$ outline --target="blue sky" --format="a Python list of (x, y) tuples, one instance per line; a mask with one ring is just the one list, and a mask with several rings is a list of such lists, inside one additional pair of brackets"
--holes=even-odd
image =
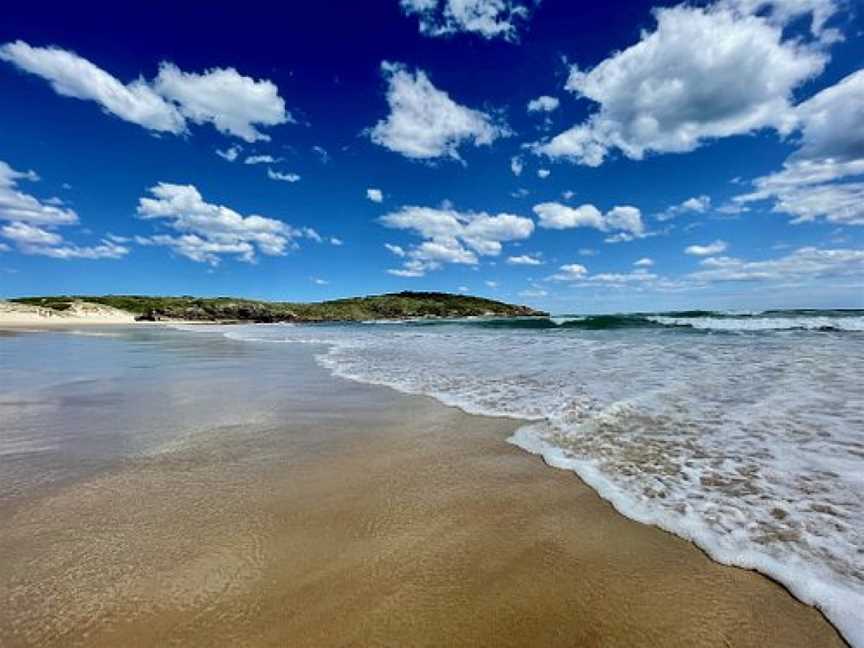
[(6, 7), (0, 35), (0, 295), (119, 293), (231, 295), (271, 299), (314, 300), (408, 289), (462, 291), (568, 312), (684, 308), (863, 307), (864, 299), (864, 24), (857, 0), (723, 0), (679, 5), (643, 2), (587, 7), (564, 0), (382, 0), (372, 3), (305, 3), (254, 12), (228, 5), (201, 9), (137, 7), (120, 16), (95, 5)]

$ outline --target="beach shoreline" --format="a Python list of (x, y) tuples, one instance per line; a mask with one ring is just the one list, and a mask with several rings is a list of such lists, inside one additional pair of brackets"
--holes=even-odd
[[(309, 349), (293, 348), (286, 359), (295, 375), (273, 389), (283, 408), (267, 420), (203, 428), (156, 451), (128, 457), (80, 479), (37, 490), (0, 507), (6, 522), (0, 534), (0, 591), (11, 604), (0, 612), (0, 642), (4, 645), (288, 645), (313, 646), (346, 645), (813, 646), (846, 645), (818, 611), (795, 600), (784, 588), (759, 574), (714, 563), (695, 545), (658, 529), (625, 519), (572, 473), (549, 469), (542, 460), (506, 442), (522, 421), (469, 415), (429, 398), (336, 378), (316, 365)], [(217, 390), (202, 402), (227, 397)]]

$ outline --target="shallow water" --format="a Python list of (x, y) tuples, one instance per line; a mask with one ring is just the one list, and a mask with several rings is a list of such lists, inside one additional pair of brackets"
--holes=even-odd
[(190, 334), (158, 327), (109, 326), (67, 331), (19, 333), (0, 340), (0, 506), (36, 492), (114, 468), (130, 458), (152, 456), (193, 441), (197, 434), (244, 424), (252, 431), (257, 427), (280, 424), (298, 401), (310, 404), (322, 401), (320, 372), (304, 350), (283, 349), (278, 355), (256, 346), (228, 340), (220, 334)]
[(822, 609), (855, 646), (864, 646), (864, 397), (860, 384), (864, 371), (864, 314), (859, 311), (783, 311), (760, 314), (679, 313), (593, 318), (573, 316), (539, 320), (412, 322), (390, 325), (246, 326), (221, 329), (230, 340), (266, 343), (308, 343), (328, 345), (318, 360), (339, 376), (431, 396), (472, 413), (509, 416), (531, 420), (510, 441), (542, 456), (552, 465), (573, 470), (628, 517), (660, 526), (697, 543), (718, 561), (760, 570), (786, 585), (797, 597)]

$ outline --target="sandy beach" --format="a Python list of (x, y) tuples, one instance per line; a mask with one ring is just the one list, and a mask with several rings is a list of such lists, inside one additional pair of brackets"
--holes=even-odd
[[(760, 574), (716, 564), (689, 542), (621, 516), (570, 473), (549, 468), (541, 460), (504, 442), (519, 421), (470, 416), (429, 399), (333, 378), (314, 364), (309, 349), (292, 349), (279, 363), (292, 369), (271, 392), (255, 386), (261, 401), (250, 405), (244, 388), (232, 389), (237, 372), (256, 359), (239, 347), (220, 352), (225, 380), (174, 404), (165, 396), (182, 385), (166, 368), (163, 383), (119, 405), (93, 386), (75, 394), (87, 408), (100, 393), (99, 409), (119, 426), (142, 424), (130, 413), (158, 402), (179, 412), (233, 407), (225, 398), (245, 399), (240, 413), (224, 425), (197, 424), (153, 450), (114, 457), (84, 473), (0, 496), (0, 598), (0, 644), (6, 646), (290, 645), (307, 646), (842, 646), (844, 642), (821, 615)], [(279, 373), (262, 364), (262, 385)], [(54, 345), (75, 337), (45, 333)], [(76, 338), (76, 344), (98, 345), (102, 339)], [(166, 333), (150, 329), (147, 343)], [(2, 403), (9, 422), (10, 397)]]
[(71, 307), (64, 311), (60, 311), (48, 308), (0, 300), (0, 328), (27, 328), (36, 329), (70, 325), (93, 324), (99, 325), (112, 324), (130, 324), (135, 321), (134, 315), (122, 310), (92, 303), (77, 301), (72, 303)]

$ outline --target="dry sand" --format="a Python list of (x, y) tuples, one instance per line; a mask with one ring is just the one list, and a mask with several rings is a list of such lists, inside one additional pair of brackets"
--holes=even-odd
[(63, 311), (0, 300), (0, 328), (37, 328), (86, 324), (128, 324), (134, 322), (134, 315), (126, 311), (98, 304), (81, 301), (74, 302), (68, 310)]
[[(279, 429), (234, 428), (208, 431), (172, 452), (131, 460), (115, 470), (0, 507), (0, 644), (4, 646), (454, 646), (771, 646), (816, 648), (844, 643), (817, 611), (798, 602), (780, 587), (756, 573), (715, 564), (689, 542), (622, 517), (571, 474), (546, 467), (539, 459), (503, 442), (518, 423), (507, 420), (473, 417), (424, 399), (360, 385), (337, 402), (311, 404)], [(372, 395), (376, 407), (357, 404)]]

